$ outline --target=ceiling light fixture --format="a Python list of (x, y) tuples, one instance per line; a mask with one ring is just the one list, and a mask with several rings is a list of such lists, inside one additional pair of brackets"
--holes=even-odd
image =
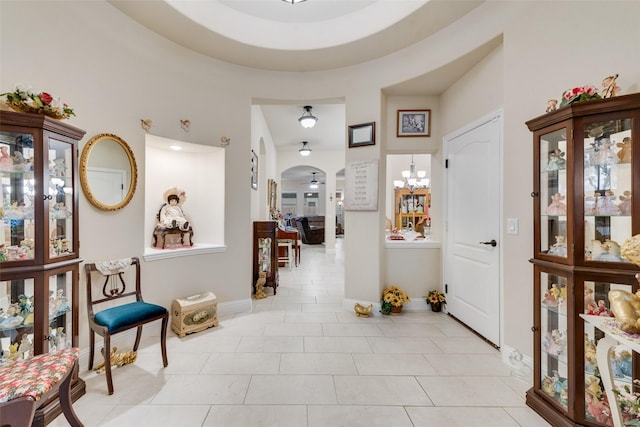
[(305, 110), (303, 114), (298, 120), (303, 127), (306, 128), (312, 128), (316, 123), (318, 119), (318, 118), (311, 113), (312, 106), (304, 106), (303, 109)]
[(410, 165), (410, 169), (402, 171), (402, 180), (394, 180), (394, 187), (399, 188), (407, 187), (411, 194), (418, 188), (428, 188), (430, 181), (426, 176), (426, 171), (422, 170), (416, 173), (415, 168), (414, 159), (413, 161), (413, 154)]
[(307, 0), (282, 0), (285, 2), (292, 4), (300, 3), (305, 1)]
[(312, 173), (313, 177), (310, 183), (310, 188), (313, 189), (317, 189), (318, 187), (318, 182), (316, 178), (315, 179), (316, 172), (314, 172)]
[(310, 155), (311, 151), (311, 149), (307, 146), (308, 142), (307, 141), (303, 141), (302, 144), (303, 144), (302, 148), (301, 148), (298, 150), (300, 155), (305, 157)]

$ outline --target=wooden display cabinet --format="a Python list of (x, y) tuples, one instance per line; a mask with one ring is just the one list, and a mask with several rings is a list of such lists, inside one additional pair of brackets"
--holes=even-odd
[[(595, 357), (595, 347), (604, 334), (591, 325), (586, 325), (580, 314), (610, 315), (609, 290), (620, 289), (635, 292), (640, 288), (634, 276), (640, 268), (620, 257), (620, 247), (626, 239), (640, 232), (640, 204), (631, 197), (634, 191), (640, 193), (640, 93), (607, 99), (573, 104), (526, 122), (534, 138), (534, 257), (530, 260), (534, 265), (534, 371), (533, 386), (527, 393), (526, 402), (554, 426), (612, 426), (608, 401)], [(612, 357), (628, 366), (625, 374), (621, 374), (614, 380), (616, 387), (631, 386), (640, 371), (639, 359), (619, 346)]]
[[(79, 272), (78, 205), (77, 160), (78, 142), (86, 132), (43, 115), (0, 111), (0, 184), (2, 197), (0, 215), (0, 343), (6, 357), (25, 357), (78, 345), (78, 294)], [(62, 412), (56, 395), (42, 403), (36, 411), (33, 426), (44, 426)], [(79, 378), (73, 378), (72, 397), (75, 401), (85, 393), (85, 383)]]
[(430, 205), (430, 194), (428, 188), (421, 188), (411, 191), (407, 188), (395, 188), (395, 203), (394, 207), (395, 213), (395, 225), (396, 229), (400, 230), (408, 228), (410, 223), (415, 229), (416, 224), (428, 218)]
[(272, 287), (275, 295), (279, 284), (278, 269), (278, 244), (277, 235), (278, 225), (277, 221), (254, 221), (253, 226), (253, 293), (255, 293), (255, 285), (261, 271), (266, 272), (266, 280), (265, 287)]

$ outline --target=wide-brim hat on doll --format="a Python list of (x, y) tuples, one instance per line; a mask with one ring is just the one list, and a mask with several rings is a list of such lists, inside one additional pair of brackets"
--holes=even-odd
[(169, 196), (173, 195), (178, 197), (178, 205), (182, 205), (186, 200), (186, 193), (184, 190), (177, 187), (173, 187), (165, 191), (164, 196), (164, 201), (168, 203), (168, 200)]

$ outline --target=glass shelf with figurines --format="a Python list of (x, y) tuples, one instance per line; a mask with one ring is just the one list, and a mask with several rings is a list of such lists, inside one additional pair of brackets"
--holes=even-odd
[(539, 149), (540, 153), (539, 173), (540, 193), (540, 221), (542, 229), (540, 245), (540, 253), (566, 258), (567, 254), (566, 246), (567, 226), (567, 207), (566, 203), (567, 191), (567, 174), (565, 154), (567, 145), (565, 128), (561, 128), (541, 136)]
[(54, 258), (67, 255), (73, 252), (73, 220), (74, 190), (73, 173), (69, 166), (72, 162), (73, 153), (72, 152), (73, 146), (65, 142), (50, 138), (48, 142), (49, 176), (48, 186), (49, 226), (50, 233), (49, 248), (49, 257)]
[(585, 136), (583, 144), (584, 154), (584, 221), (585, 261), (627, 262), (620, 254), (620, 245), (632, 235), (632, 163), (631, 132), (632, 120), (627, 117), (614, 120), (588, 122), (584, 130)]
[(567, 278), (561, 275), (544, 272), (540, 276), (540, 300), (541, 308), (540, 347), (541, 361), (540, 379), (541, 389), (546, 395), (557, 403), (566, 408), (567, 402), (568, 366), (567, 351)]
[(34, 202), (35, 192), (33, 136), (29, 134), (17, 134), (0, 132), (0, 185), (1, 189), (0, 222), (0, 251), (0, 261), (26, 260), (33, 259), (34, 253), (34, 233), (35, 221)]

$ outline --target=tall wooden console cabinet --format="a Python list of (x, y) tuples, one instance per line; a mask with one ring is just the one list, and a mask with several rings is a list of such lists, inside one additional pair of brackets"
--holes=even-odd
[(254, 221), (253, 226), (253, 291), (255, 294), (255, 285), (261, 271), (266, 273), (266, 280), (265, 287), (272, 287), (275, 295), (279, 284), (278, 269), (278, 250), (277, 229), (278, 231), (277, 221)]
[[(534, 386), (527, 392), (526, 403), (555, 426), (610, 426), (612, 422), (607, 398), (595, 356), (595, 348), (603, 333), (579, 317), (581, 313), (607, 315), (610, 307), (608, 297), (609, 290), (620, 289), (636, 292), (640, 286), (634, 276), (640, 268), (620, 257), (620, 247), (626, 239), (640, 232), (640, 93), (601, 100), (573, 104), (530, 120), (526, 124), (533, 133), (534, 151), (534, 255), (531, 261), (534, 266)], [(616, 386), (630, 385), (640, 371), (640, 361), (623, 347), (617, 347), (610, 360), (619, 367), (615, 380)]]
[[(0, 343), (5, 355), (16, 349), (12, 357), (26, 357), (78, 345), (78, 290), (79, 268), (78, 211), (77, 154), (78, 142), (86, 133), (82, 130), (42, 115), (0, 111), (0, 182), (2, 199), (0, 209)], [(62, 412), (56, 395), (51, 400), (42, 404), (36, 412), (33, 425), (42, 427)], [(79, 378), (74, 378), (72, 386), (72, 399), (76, 400), (85, 393), (85, 383)]]

